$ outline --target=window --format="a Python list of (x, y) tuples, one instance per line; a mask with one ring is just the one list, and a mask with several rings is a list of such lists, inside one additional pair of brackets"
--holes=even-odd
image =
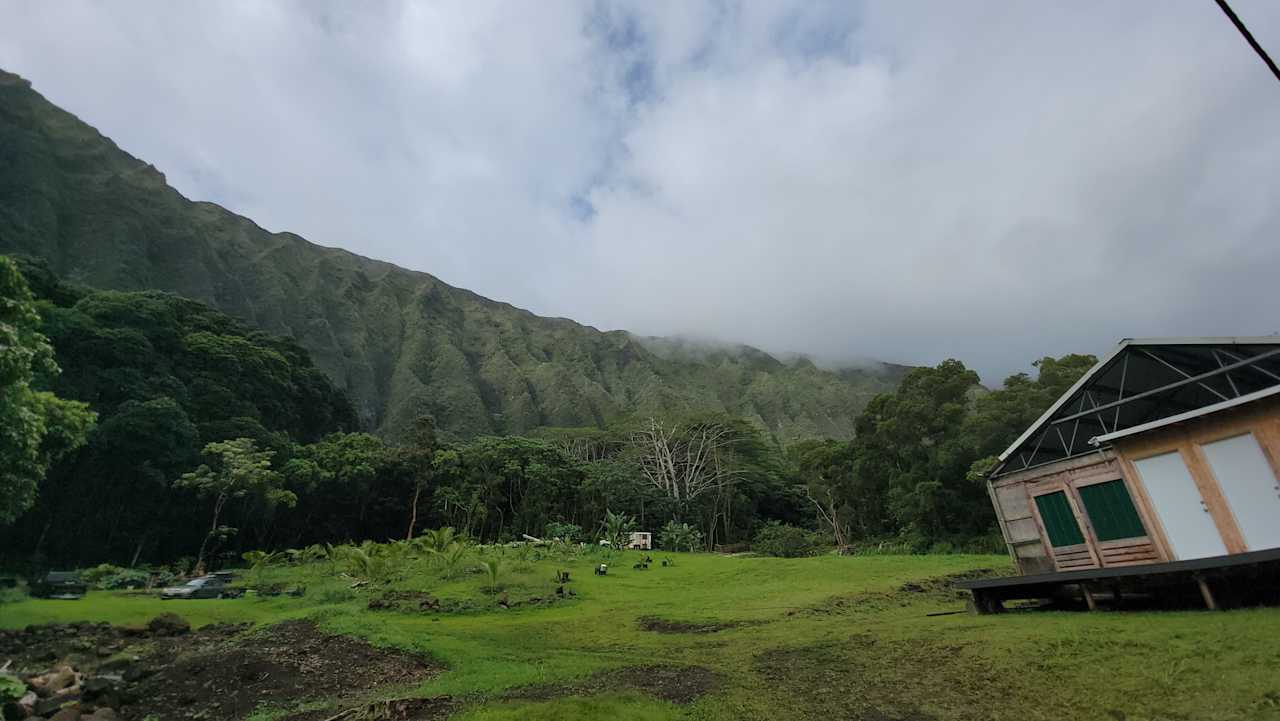
[(1081, 501), (1093, 527), (1098, 541), (1107, 541), (1147, 536), (1146, 531), (1123, 481), (1117, 480), (1083, 486), (1078, 489)]
[(1046, 532), (1053, 547), (1059, 547), (1083, 544), (1084, 538), (1063, 490), (1035, 497), (1035, 501)]

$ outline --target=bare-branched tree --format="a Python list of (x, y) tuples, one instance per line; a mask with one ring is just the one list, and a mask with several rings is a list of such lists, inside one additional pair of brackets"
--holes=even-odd
[(636, 454), (641, 471), (649, 483), (682, 506), (710, 490), (721, 489), (737, 481), (739, 472), (730, 458), (735, 444), (739, 439), (736, 431), (730, 426), (715, 422), (669, 423), (651, 418), (642, 427), (631, 434), (630, 443)]
[(831, 486), (828, 485), (820, 489), (820, 495), (826, 497), (821, 499), (814, 496), (813, 489), (808, 486), (803, 487), (805, 496), (811, 501), (816, 508), (820, 518), (832, 528), (837, 547), (841, 553), (845, 553), (849, 546), (848, 539), (849, 535), (847, 519), (840, 519), (840, 505)]

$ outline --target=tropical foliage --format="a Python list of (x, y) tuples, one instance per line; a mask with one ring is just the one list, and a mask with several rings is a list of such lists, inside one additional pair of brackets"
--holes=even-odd
[(34, 504), (38, 486), (52, 462), (82, 444), (96, 417), (86, 404), (67, 400), (39, 387), (50, 383), (59, 373), (49, 341), (41, 331), (40, 320), (30, 289), (13, 261), (0, 255), (0, 430), (0, 524), (11, 522)]

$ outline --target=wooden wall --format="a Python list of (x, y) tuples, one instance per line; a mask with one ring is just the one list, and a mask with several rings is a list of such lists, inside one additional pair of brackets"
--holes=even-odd
[[(1249, 550), (1198, 445), (1249, 431), (1256, 436), (1280, 480), (1280, 399), (1255, 403), (1117, 441), (1114, 448), (1104, 448), (1093, 454), (1003, 476), (989, 482), (989, 490), (1009, 552), (1023, 575), (1092, 568), (1124, 566), (1176, 560), (1164, 530), (1132, 461), (1176, 450), (1180, 452), (1231, 554)], [(1105, 542), (1099, 541), (1080, 500), (1079, 489), (1090, 484), (1123, 479), (1148, 535)], [(1037, 495), (1063, 491), (1086, 542), (1058, 548), (1051, 547), (1034, 499)]]

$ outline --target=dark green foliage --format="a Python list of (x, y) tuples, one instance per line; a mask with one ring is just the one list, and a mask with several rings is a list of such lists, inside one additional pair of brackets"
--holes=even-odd
[(544, 535), (548, 540), (553, 539), (558, 539), (567, 543), (574, 543), (584, 539), (583, 528), (576, 524), (551, 521), (546, 524)]
[(806, 529), (771, 521), (759, 529), (753, 537), (751, 547), (754, 552), (765, 555), (789, 558), (812, 556), (818, 548), (818, 543), (813, 532)]
[[(58, 274), (99, 288), (129, 291), (159, 289), (198, 299), (270, 333), (294, 339), (356, 404), (362, 427), (395, 442), (407, 440), (418, 417), (434, 417), (443, 441), (528, 432), (542, 426), (604, 426), (630, 415), (671, 417), (713, 411), (745, 418), (781, 441), (818, 436), (850, 438), (856, 414), (874, 394), (893, 388), (902, 368), (823, 370), (804, 360), (785, 362), (746, 346), (712, 347), (597, 330), (563, 319), (544, 318), (445, 284), (434, 277), (311, 243), (290, 233), (272, 233), (215, 205), (189, 201), (167, 185), (161, 172), (124, 152), (81, 121), (50, 104), (19, 77), (0, 71), (0, 252), (43, 257)], [(208, 335), (185, 338), (191, 358), (237, 367), (271, 390), (280, 379), (280, 359), (265, 350), (289, 356), (280, 346), (258, 347), (246, 355), (216, 327)], [(136, 368), (147, 351), (132, 320), (118, 336), (96, 339)], [(268, 430), (286, 430), (310, 420), (291, 416), (289, 408), (257, 407), (257, 420)], [(187, 387), (207, 412), (237, 399), (219, 397), (219, 387)], [(319, 418), (294, 437), (315, 437), (331, 427)], [(145, 376), (124, 376), (126, 385), (156, 385)], [(108, 393), (112, 378), (97, 390)]]
[[(40, 262), (20, 260), (23, 275), (36, 279), (40, 328), (49, 336), (61, 375), (46, 374), (44, 382), (60, 395), (86, 402), (101, 419), (85, 446), (54, 465), (40, 487), (41, 501), (0, 536), (0, 548), (88, 562), (166, 560), (195, 551), (204, 521), (195, 522), (189, 494), (169, 488), (170, 482), (196, 465), (205, 442), (244, 436), (286, 458), (295, 440), (307, 441), (356, 423), (350, 404), (310, 362), (305, 352), (290, 341), (260, 333), (207, 306), (166, 293), (94, 291), (62, 283)], [(272, 527), (264, 510), (243, 504), (233, 510), (248, 542), (261, 539), (261, 532)], [(45, 437), (53, 445), (57, 434)]]
[(916, 368), (904, 378), (898, 390), (875, 397), (857, 421), (857, 435), (852, 442), (810, 440), (793, 444), (786, 454), (794, 487), (819, 527), (832, 533), (838, 545), (864, 547), (868, 541), (887, 540), (890, 546), (911, 548), (919, 551), (990, 546), (996, 535), (985, 479), (1000, 453), (1096, 361), (1092, 356), (1070, 355), (1057, 359), (1045, 357), (1034, 364), (1040, 375), (1034, 380), (1024, 373), (1009, 377), (1002, 388), (989, 392), (977, 385), (977, 376), (957, 360), (948, 360), (934, 368)]
[(662, 528), (659, 534), (659, 544), (664, 550), (679, 551), (692, 551), (701, 547), (703, 540), (701, 532), (688, 524), (672, 520), (667, 522)]
[(0, 525), (9, 523), (32, 506), (36, 499), (38, 486), (52, 463), (81, 445), (95, 422), (95, 416), (85, 404), (62, 398), (41, 388), (58, 376), (59, 370), (48, 340), (40, 331), (40, 318), (28, 286), (15, 263), (0, 255)]
[[(125, 402), (170, 398), (180, 405), (206, 438), (248, 436), (262, 442), (270, 429), (299, 440), (310, 441), (333, 429), (355, 426), (354, 412), (345, 397), (311, 364), (306, 352), (290, 341), (250, 329), (230, 317), (203, 304), (167, 293), (153, 292), (82, 291), (74, 295), (54, 285), (40, 306), (45, 328), (65, 371), (54, 384), (55, 391), (89, 402), (96, 411), (109, 415)], [(61, 298), (66, 305), (57, 305), (51, 298)]]
[(974, 458), (962, 434), (962, 425), (970, 409), (972, 390), (978, 386), (978, 376), (957, 360), (947, 360), (935, 368), (919, 368), (908, 374), (896, 392), (876, 397), (858, 421), (858, 432), (854, 445), (857, 458), (853, 468), (854, 476), (881, 484), (887, 498), (887, 512), (897, 526), (913, 528), (930, 537), (939, 537), (947, 533), (964, 532), (990, 525), (989, 500), (984, 487), (964, 480)]

